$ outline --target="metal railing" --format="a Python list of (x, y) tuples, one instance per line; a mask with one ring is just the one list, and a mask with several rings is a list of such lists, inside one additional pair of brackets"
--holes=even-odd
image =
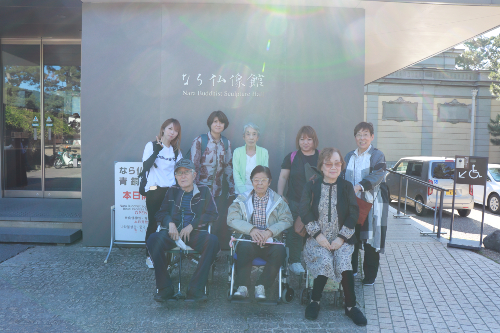
[[(414, 215), (407, 215), (406, 212), (407, 204), (407, 200), (413, 201), (415, 205), (419, 204), (426, 208), (434, 211), (433, 230), (432, 232), (421, 232), (421, 235), (435, 235), (439, 238), (441, 234), (446, 234), (441, 232), (443, 207), (444, 195), (447, 190), (445, 189), (427, 182), (423, 181), (420, 179), (413, 177), (394, 171), (390, 169), (386, 169), (387, 172), (400, 176), (399, 180), (398, 203), (397, 214), (393, 216), (396, 218), (408, 218)], [(411, 181), (426, 186), (427, 190), (430, 188), (436, 192), (435, 207), (431, 207), (419, 201), (408, 196), (408, 182)], [(406, 179), (406, 183), (404, 199), (404, 212), (405, 213), (401, 214), (401, 197), (403, 177)], [(436, 227), (436, 219), (438, 219), (437, 228), (438, 228), (437, 233), (435, 229)], [(439, 195), (439, 206), (438, 203), (438, 193)]]

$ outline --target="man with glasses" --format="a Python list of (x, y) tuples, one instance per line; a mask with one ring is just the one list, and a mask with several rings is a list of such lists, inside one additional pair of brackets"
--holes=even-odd
[(175, 177), (179, 185), (170, 187), (167, 192), (160, 208), (155, 217), (160, 224), (160, 230), (149, 237), (147, 243), (147, 247), (154, 265), (157, 290), (153, 300), (163, 303), (174, 295), (173, 285), (167, 269), (168, 265), (165, 252), (176, 247), (176, 241), (180, 239), (189, 246), (201, 254), (200, 260), (188, 286), (186, 301), (206, 301), (207, 297), (204, 291), (208, 278), (209, 271), (220, 249), (218, 238), (207, 231), (209, 224), (217, 220), (218, 215), (214, 200), (207, 186), (193, 184), (196, 177), (195, 167), (192, 161), (188, 159), (181, 159), (175, 165)]
[(364, 277), (363, 282), (364, 285), (373, 285), (375, 281), (379, 267), (380, 253), (384, 252), (387, 227), (388, 205), (388, 190), (385, 182), (386, 168), (385, 155), (371, 144), (374, 139), (374, 129), (372, 123), (362, 122), (354, 128), (354, 133), (357, 149), (348, 153), (345, 159), (347, 166), (344, 172), (344, 179), (352, 183), (357, 197), (366, 202), (372, 204), (371, 209), (366, 219), (362, 225), (356, 225), (356, 236), (360, 242), (356, 243), (352, 257), (352, 266), (354, 275), (356, 275), (358, 270), (358, 254), (361, 241), (365, 252), (363, 264)]

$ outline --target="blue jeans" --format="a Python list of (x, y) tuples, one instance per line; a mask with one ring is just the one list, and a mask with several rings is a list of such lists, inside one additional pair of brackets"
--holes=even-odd
[[(190, 235), (190, 240), (185, 243), (201, 254), (200, 260), (188, 286), (189, 293), (195, 294), (204, 293), (204, 288), (208, 280), (208, 275), (211, 267), (220, 249), (219, 242), (216, 236), (205, 231), (193, 230)], [(165, 252), (174, 248), (177, 246), (168, 234), (168, 229), (163, 229), (158, 232), (153, 233), (149, 238), (147, 242), (147, 247), (154, 265), (156, 281), (156, 285), (158, 289), (168, 288), (172, 286), (172, 281), (168, 273), (167, 266), (167, 262)]]

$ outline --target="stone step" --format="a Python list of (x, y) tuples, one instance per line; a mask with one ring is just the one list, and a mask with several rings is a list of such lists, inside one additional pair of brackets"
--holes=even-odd
[(74, 242), (82, 237), (82, 233), (81, 229), (55, 228), (36, 228), (22, 227), (18, 228), (14, 227), (0, 227), (0, 242), (9, 243), (46, 243), (69, 244)]

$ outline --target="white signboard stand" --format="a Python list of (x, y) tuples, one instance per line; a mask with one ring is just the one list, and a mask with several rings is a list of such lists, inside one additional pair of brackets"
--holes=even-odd
[(139, 175), (142, 170), (143, 162), (115, 162), (114, 173), (115, 205), (111, 207), (111, 240), (109, 252), (104, 262), (106, 264), (114, 244), (121, 245), (140, 245), (145, 243), (145, 236), (148, 223), (148, 218), (145, 197), (139, 194)]

